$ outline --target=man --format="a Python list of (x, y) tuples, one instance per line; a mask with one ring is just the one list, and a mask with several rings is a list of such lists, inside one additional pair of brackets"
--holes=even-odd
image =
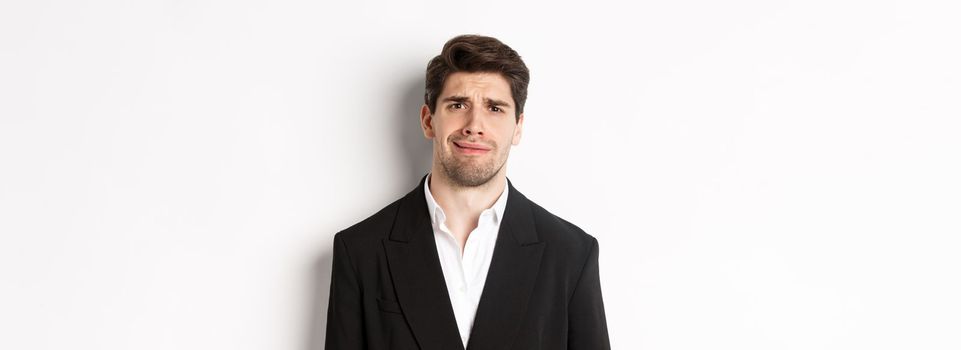
[(516, 190), (506, 176), (506, 164), (511, 146), (520, 143), (529, 73), (518, 53), (494, 38), (466, 34), (451, 39), (427, 66), (425, 102), (420, 111), (420, 123), (426, 138), (433, 140), (433, 160), (431, 168), (414, 190), (368, 218), (335, 235), (326, 342), (326, 349), (506, 350), (511, 349), (610, 349), (600, 285), (597, 240), (576, 226), (548, 212)]

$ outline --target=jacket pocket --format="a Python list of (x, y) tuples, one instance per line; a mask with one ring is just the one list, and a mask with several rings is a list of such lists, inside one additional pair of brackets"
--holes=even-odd
[(392, 313), (402, 314), (402, 311), (398, 302), (391, 300), (377, 298), (377, 302), (378, 308), (382, 311)]

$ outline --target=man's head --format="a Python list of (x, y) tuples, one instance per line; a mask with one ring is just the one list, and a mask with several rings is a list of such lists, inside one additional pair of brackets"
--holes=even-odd
[(450, 40), (445, 44), (441, 53), (430, 61), (427, 68), (425, 102), (421, 110), (421, 125), (426, 138), (433, 139), (433, 170), (442, 170), (455, 186), (466, 187), (475, 187), (487, 184), (494, 176), (504, 172), (511, 145), (519, 144), (523, 123), (523, 107), (526, 100), (529, 72), (519, 55), (512, 49), (495, 38), (473, 35), (461, 35)]

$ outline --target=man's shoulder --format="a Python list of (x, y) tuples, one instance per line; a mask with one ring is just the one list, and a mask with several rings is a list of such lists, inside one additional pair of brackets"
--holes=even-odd
[(586, 232), (579, 226), (553, 213), (531, 200), (528, 199), (534, 219), (537, 232), (541, 240), (554, 244), (560, 244), (589, 249), (596, 242), (596, 238)]
[(378, 239), (386, 237), (386, 234), (390, 232), (402, 198), (396, 200), (382, 208), (373, 214), (362, 220), (340, 231), (335, 234), (335, 240), (339, 239), (346, 240), (361, 240)]
[(535, 227), (539, 240), (546, 244), (545, 261), (548, 267), (567, 272), (570, 279), (576, 279), (583, 267), (597, 251), (598, 245), (597, 239), (577, 225), (547, 210), (533, 201), (529, 201)]

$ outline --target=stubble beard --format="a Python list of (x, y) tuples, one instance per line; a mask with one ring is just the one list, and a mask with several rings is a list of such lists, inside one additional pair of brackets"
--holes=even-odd
[[(440, 164), (444, 173), (454, 186), (463, 187), (478, 187), (489, 183), (500, 171), (506, 163), (506, 155), (494, 154), (498, 157), (492, 157), (488, 160), (484, 162), (478, 162), (471, 159), (461, 159), (452, 154), (447, 154), (440, 157)], [(494, 152), (499, 149), (494, 148), (489, 152)]]

